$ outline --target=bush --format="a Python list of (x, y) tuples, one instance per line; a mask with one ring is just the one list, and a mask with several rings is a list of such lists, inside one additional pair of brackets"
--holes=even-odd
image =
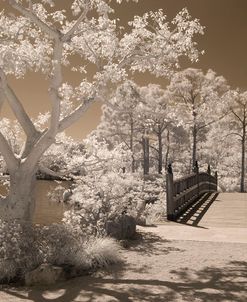
[(95, 238), (91, 238), (85, 245), (85, 251), (87, 254), (90, 261), (90, 266), (93, 267), (107, 267), (108, 265), (117, 263), (121, 262), (120, 251), (120, 246), (117, 241), (111, 238), (107, 237), (97, 237)]
[(17, 278), (22, 278), (25, 272), (29, 271), (35, 268), (40, 264), (41, 264), (43, 259), (41, 251), (39, 248), (37, 233), (31, 226), (27, 225), (23, 226), (14, 221), (12, 222), (5, 222), (0, 219), (0, 282), (7, 282)]
[(43, 255), (43, 261), (57, 266), (69, 266), (76, 267), (79, 269), (86, 269), (90, 267), (90, 260), (88, 260), (88, 257), (84, 250), (84, 242), (81, 237), (75, 235), (73, 231), (64, 225), (60, 224), (55, 224), (43, 227), (39, 230), (40, 234), (41, 242), (41, 248)]
[[(85, 237), (94, 236), (101, 236), (106, 235), (106, 226), (109, 221), (117, 221), (123, 214), (134, 217), (137, 222), (144, 220), (145, 222), (147, 216), (156, 215), (164, 216), (165, 192), (164, 178), (156, 175), (146, 179), (138, 174), (115, 172), (111, 171), (102, 175), (101, 174), (90, 176), (80, 177), (75, 185), (72, 196), (70, 198), (72, 205), (71, 209), (64, 214), (64, 222), (80, 235)], [(148, 206), (147, 203), (156, 204), (153, 206)]]
[(166, 200), (165, 194), (160, 194), (162, 198), (158, 199), (157, 201), (152, 204), (147, 204), (144, 212), (143, 215), (145, 218), (146, 223), (147, 225), (151, 225), (161, 221), (165, 216), (166, 212), (166, 208), (165, 204)]
[(7, 283), (24, 279), (25, 273), (33, 270), (43, 263), (48, 263), (52, 265), (64, 267), (65, 272), (69, 272), (68, 276), (75, 276), (83, 272), (100, 267), (104, 267), (112, 263), (116, 263), (120, 260), (119, 251), (120, 247), (115, 240), (108, 238), (93, 238), (85, 240), (86, 239), (77, 235), (72, 229), (65, 225), (54, 224), (49, 226), (41, 227), (23, 226), (15, 222), (6, 222), (0, 221), (0, 283)]
[(78, 180), (72, 195), (70, 199), (73, 205), (72, 209), (66, 212), (64, 216), (64, 222), (79, 234), (87, 238), (91, 236), (101, 236), (105, 235), (105, 230), (106, 222), (110, 220), (114, 221), (125, 214), (135, 217), (137, 216), (137, 206), (142, 188), (142, 181), (133, 175), (120, 173), (111, 172), (103, 175), (92, 177), (91, 176), (83, 177)]

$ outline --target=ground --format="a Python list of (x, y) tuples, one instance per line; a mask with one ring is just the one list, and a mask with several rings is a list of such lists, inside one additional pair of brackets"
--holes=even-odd
[[(122, 250), (123, 264), (112, 266), (109, 271), (101, 272), (91, 276), (85, 276), (68, 281), (49, 288), (40, 287), (26, 288), (3, 288), (0, 294), (0, 302), (20, 302), (24, 301), (43, 302), (111, 302), (115, 301), (156, 302), (247, 302), (247, 194), (241, 195), (220, 195), (216, 197), (204, 217), (200, 213), (207, 207), (207, 203), (198, 206), (198, 211), (188, 219), (187, 224), (182, 224), (171, 222), (165, 222), (152, 227), (138, 227), (138, 234), (137, 239), (130, 242), (128, 249)], [(233, 212), (228, 208), (232, 206), (233, 196), (236, 203)], [(236, 215), (241, 218), (236, 220)]]
[(26, 301), (43, 302), (96, 301), (100, 302), (111, 301), (146, 301), (150, 302), (171, 301), (194, 301), (247, 302), (247, 243), (198, 241), (186, 240), (167, 240), (164, 236), (164, 225), (153, 228), (139, 228), (139, 239), (131, 242), (128, 250), (123, 250), (124, 263), (120, 266), (113, 266), (110, 271), (98, 273), (93, 276), (86, 276), (68, 281), (49, 288), (5, 288), (0, 294), (0, 301), (7, 302), (17, 302)]

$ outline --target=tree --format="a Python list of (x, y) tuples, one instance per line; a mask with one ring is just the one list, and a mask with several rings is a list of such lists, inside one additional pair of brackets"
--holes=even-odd
[(212, 70), (208, 70), (205, 74), (199, 69), (188, 68), (188, 69), (183, 70), (176, 73), (172, 76), (170, 84), (168, 87), (174, 99), (177, 103), (177, 112), (184, 124), (186, 124), (190, 129), (192, 140), (192, 164), (194, 168), (197, 157), (197, 146), (199, 141), (202, 137), (203, 132), (207, 131), (208, 127), (225, 116), (226, 112), (224, 112), (224, 95), (228, 89), (226, 81), (222, 76), (218, 76)]
[[(152, 138), (153, 134), (156, 138), (157, 142), (156, 146), (151, 146), (157, 153), (158, 169), (158, 173), (161, 174), (163, 167), (163, 154), (164, 140), (163, 135), (165, 130), (167, 130), (167, 141), (169, 141), (169, 134), (170, 136), (169, 126), (174, 123), (176, 118), (171, 109), (171, 100), (170, 95), (167, 91), (163, 89), (158, 85), (151, 84), (141, 88), (141, 92), (140, 92), (143, 103), (143, 120), (145, 120), (148, 125), (150, 129), (150, 135)], [(166, 161), (166, 165), (168, 160), (169, 147), (167, 145)]]
[(124, 143), (126, 150), (130, 151), (132, 155), (131, 166), (131, 171), (135, 173), (136, 167), (136, 152), (138, 148), (139, 143), (136, 138), (136, 134), (138, 131), (138, 123), (139, 117), (138, 106), (140, 102), (140, 88), (132, 81), (128, 80), (119, 86), (116, 91), (115, 96), (108, 101), (103, 107), (103, 112), (100, 124), (99, 125), (96, 130), (97, 136), (106, 139), (106, 141), (110, 143), (112, 147), (120, 143)]
[(241, 92), (238, 90), (234, 91), (230, 91), (227, 95), (229, 99), (230, 105), (230, 114), (228, 118), (229, 125), (230, 131), (230, 135), (234, 135), (240, 138), (241, 146), (241, 168), (240, 187), (240, 191), (243, 192), (245, 191), (245, 171), (246, 169), (245, 164), (246, 152), (247, 130), (247, 92)]
[[(72, 1), (71, 10), (73, 16), (72, 20), (66, 16), (65, 11), (57, 11), (52, 0), (41, 0), (33, 4), (31, 0), (5, 0), (9, 5), (12, 13), (8, 14), (2, 11), (0, 15), (1, 40), (0, 49), (0, 80), (1, 94), (10, 106), (21, 126), (26, 136), (26, 140), (21, 152), (17, 154), (13, 151), (2, 133), (0, 131), (0, 151), (7, 165), (10, 176), (10, 186), (9, 195), (0, 202), (0, 214), (3, 219), (18, 219), (22, 221), (31, 221), (35, 205), (33, 194), (35, 182), (35, 176), (41, 156), (55, 141), (56, 135), (67, 128), (80, 118), (90, 105), (98, 99), (103, 99), (110, 83), (115, 84), (126, 78), (129, 71), (148, 71), (158, 76), (170, 75), (183, 55), (193, 60), (197, 60), (199, 53), (193, 40), (195, 34), (203, 32), (198, 20), (192, 20), (186, 9), (181, 10), (169, 26), (163, 11), (146, 13), (143, 17), (135, 17), (133, 21), (129, 23), (132, 29), (127, 33), (123, 34), (118, 29), (116, 20), (111, 18), (113, 11), (110, 5), (110, 1), (102, 0), (78, 0)], [(50, 119), (47, 127), (38, 131), (22, 104), (9, 83), (8, 76), (12, 75), (18, 78), (24, 77), (27, 71), (43, 73), (49, 80), (48, 95), (51, 105)], [(64, 68), (77, 72), (82, 79), (79, 87), (74, 87), (64, 79)], [(80, 57), (80, 61), (73, 65), (73, 57)], [(119, 4), (122, 0), (116, 0)]]
[(238, 189), (241, 152), (238, 140), (238, 136), (231, 134), (231, 122), (232, 117), (228, 114), (224, 119), (214, 124), (214, 125), (207, 134), (207, 141), (204, 142), (200, 151), (200, 156), (199, 160), (201, 164), (205, 164), (210, 163), (211, 169), (217, 171), (218, 171), (218, 183), (220, 190), (225, 191), (235, 191)]

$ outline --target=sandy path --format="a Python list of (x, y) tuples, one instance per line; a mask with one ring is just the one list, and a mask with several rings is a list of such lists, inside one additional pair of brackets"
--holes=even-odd
[(143, 238), (132, 242), (130, 248), (123, 252), (125, 262), (123, 266), (112, 267), (110, 271), (92, 276), (79, 278), (65, 282), (49, 289), (45, 288), (19, 289), (5, 289), (0, 294), (0, 302), (15, 302), (26, 301), (43, 302), (96, 301), (100, 302), (121, 301), (142, 301), (146, 302), (179, 301), (197, 302), (201, 301), (232, 302), (247, 302), (247, 243), (198, 241), (184, 240), (167, 240), (162, 227), (154, 228), (141, 228), (141, 234)]

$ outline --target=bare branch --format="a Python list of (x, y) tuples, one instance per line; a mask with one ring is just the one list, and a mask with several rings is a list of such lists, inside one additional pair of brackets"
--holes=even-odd
[(51, 131), (55, 134), (57, 134), (58, 125), (59, 125), (61, 106), (61, 99), (59, 96), (59, 88), (61, 88), (62, 84), (62, 68), (61, 63), (63, 51), (63, 44), (57, 39), (55, 43), (53, 57), (53, 73), (51, 79), (51, 83), (49, 91), (49, 93), (52, 103), (51, 119), (50, 126)]
[(58, 173), (59, 172), (54, 172), (54, 171), (48, 168), (41, 164), (39, 166), (40, 173), (41, 172), (45, 174), (49, 175), (56, 178), (64, 178), (64, 174)]
[(202, 126), (200, 126), (198, 127), (198, 131), (211, 125), (221, 120), (229, 114), (228, 112), (226, 113), (221, 116), (216, 120), (213, 120)]
[(10, 86), (8, 85), (6, 77), (3, 71), (0, 68), (0, 79), (2, 88), (5, 95), (12, 110), (23, 129), (28, 137), (30, 137), (37, 134), (38, 132), (35, 127), (33, 123), (27, 114), (25, 110), (20, 101)]
[(96, 101), (96, 97), (92, 97), (88, 99), (87, 99), (84, 103), (76, 108), (70, 115), (65, 117), (64, 119), (60, 121), (59, 125), (58, 132), (62, 132), (63, 131), (69, 127), (83, 115), (92, 104)]
[(14, 170), (17, 166), (18, 165), (18, 161), (13, 152), (7, 141), (1, 132), (0, 133), (0, 152), (4, 158), (6, 162), (8, 167), (10, 170)]
[(61, 99), (59, 96), (59, 89), (62, 84), (62, 70), (61, 63), (63, 51), (63, 43), (58, 39), (56, 39), (54, 48), (53, 57), (53, 72), (51, 78), (51, 83), (49, 91), (50, 96), (52, 103), (50, 126), (48, 130), (44, 131), (38, 140), (35, 144), (27, 158), (27, 160), (35, 164), (43, 153), (45, 152), (47, 148), (55, 142), (55, 137), (59, 130), (60, 111), (61, 103)]
[(230, 110), (238, 120), (242, 123), (243, 123), (243, 120), (239, 117), (241, 116), (237, 115), (237, 114), (231, 107), (231, 110)]

